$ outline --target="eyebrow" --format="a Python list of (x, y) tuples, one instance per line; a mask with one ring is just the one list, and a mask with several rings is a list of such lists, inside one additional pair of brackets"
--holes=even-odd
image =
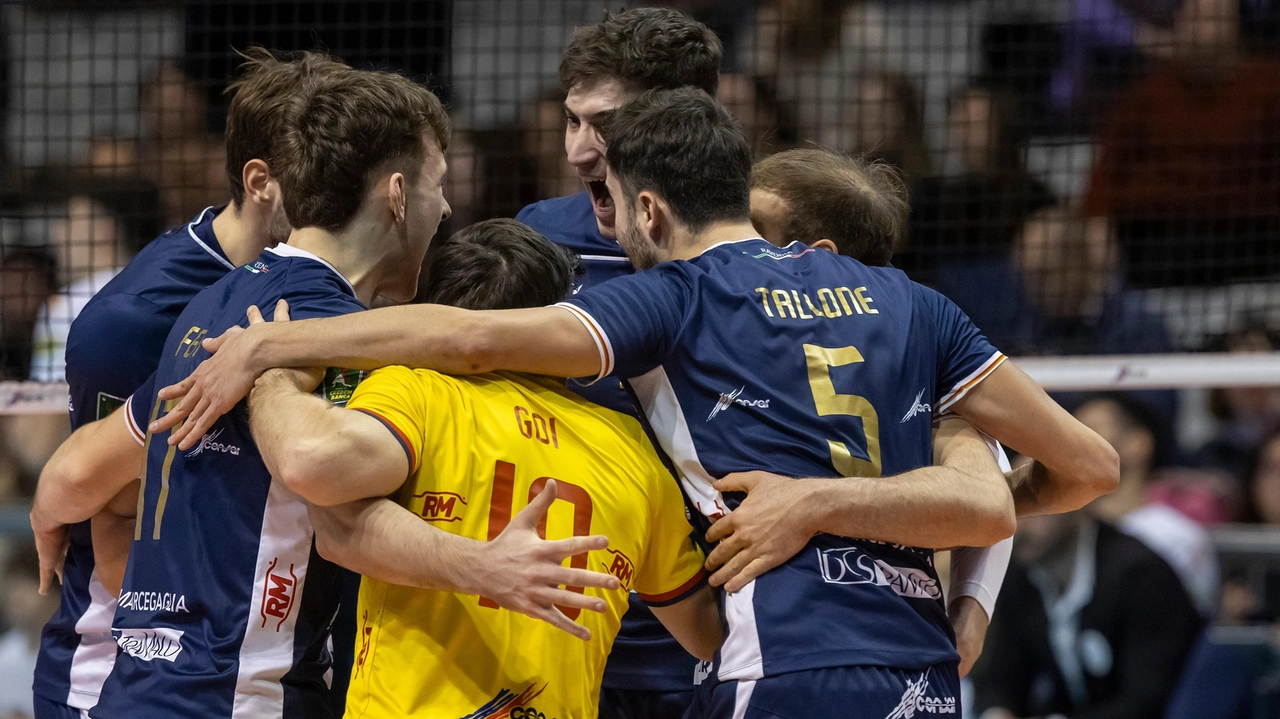
[(574, 112), (566, 103), (562, 107), (564, 112), (567, 117), (576, 117), (581, 120), (585, 119), (594, 125), (598, 125), (602, 122), (606, 122), (612, 118), (616, 112), (616, 109), (602, 110), (586, 115), (581, 115)]

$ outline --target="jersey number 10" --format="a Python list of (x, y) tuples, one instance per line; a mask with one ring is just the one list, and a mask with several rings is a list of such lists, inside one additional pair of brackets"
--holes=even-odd
[[(516, 468), (514, 464), (500, 460), (495, 463), (493, 491), (489, 510), (488, 540), (492, 541), (505, 529), (511, 520), (513, 511), (513, 498)], [(593, 511), (592, 499), (586, 490), (579, 485), (563, 480), (544, 476), (535, 480), (530, 487), (528, 497), (530, 502), (543, 491), (548, 481), (555, 480), (557, 485), (557, 501), (563, 500), (573, 505), (573, 536), (589, 536)], [(570, 567), (577, 569), (587, 568), (588, 553), (571, 556)], [(579, 608), (558, 607), (569, 620), (576, 620), (580, 612)], [(538, 526), (538, 535), (546, 540), (547, 518), (544, 514)], [(498, 604), (490, 598), (480, 597), (480, 606), (498, 608)], [(584, 593), (583, 587), (565, 587), (569, 591)]]

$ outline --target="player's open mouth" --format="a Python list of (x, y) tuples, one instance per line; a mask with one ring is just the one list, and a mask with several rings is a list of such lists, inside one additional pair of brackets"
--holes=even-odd
[(591, 196), (594, 212), (598, 220), (607, 226), (612, 226), (614, 219), (614, 202), (604, 180), (585, 180), (585, 184)]

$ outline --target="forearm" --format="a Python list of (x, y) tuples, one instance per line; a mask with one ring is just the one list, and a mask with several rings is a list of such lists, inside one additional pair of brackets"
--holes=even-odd
[(135, 524), (133, 516), (120, 516), (109, 511), (104, 511), (90, 518), (95, 570), (99, 582), (114, 596), (119, 596), (127, 564), (127, 560), (133, 539)]
[(819, 478), (802, 480), (809, 498), (806, 503), (813, 511), (813, 527), (819, 532), (919, 547), (942, 548), (961, 546), (988, 546), (1008, 537), (1013, 532), (1007, 492), (993, 491), (990, 483), (953, 469), (939, 466), (923, 468), (889, 478)]
[(362, 575), (392, 584), (469, 594), (480, 593), (484, 543), (451, 534), (433, 527), (402, 507), (386, 499), (369, 499), (333, 507), (309, 506), (309, 512), (316, 534), (317, 550), (326, 558)]
[(140, 472), (143, 448), (135, 442), (124, 427), (122, 417), (118, 413), (106, 419), (83, 427), (64, 442), (45, 466), (37, 486), (32, 512), (33, 527), (38, 522), (38, 529), (48, 529), (61, 524), (73, 524), (88, 520), (101, 511), (124, 487), (137, 478)]
[[(251, 364), (261, 371), (269, 367), (338, 366), (353, 369), (374, 369), (389, 365), (431, 369), (451, 374), (475, 374), (499, 369), (562, 376), (588, 376), (599, 372), (599, 355), (584, 327), (563, 309), (545, 308), (475, 312), (442, 305), (407, 305), (331, 318), (254, 326), (247, 331), (253, 344)], [(588, 351), (574, 352), (575, 344)]]
[(1017, 517), (1023, 517), (1074, 511), (1075, 505), (1081, 501), (1076, 490), (1078, 486), (1060, 472), (1053, 472), (1040, 462), (1032, 460), (1006, 474), (1008, 483), (1013, 495)]

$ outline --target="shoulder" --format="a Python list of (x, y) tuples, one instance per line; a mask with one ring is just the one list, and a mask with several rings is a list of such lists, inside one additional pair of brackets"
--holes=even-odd
[(578, 194), (539, 201), (526, 206), (517, 215), (516, 219), (541, 231), (547, 223), (562, 224), (565, 220), (582, 219), (589, 215), (594, 219), (594, 215), (588, 193), (584, 191)]

